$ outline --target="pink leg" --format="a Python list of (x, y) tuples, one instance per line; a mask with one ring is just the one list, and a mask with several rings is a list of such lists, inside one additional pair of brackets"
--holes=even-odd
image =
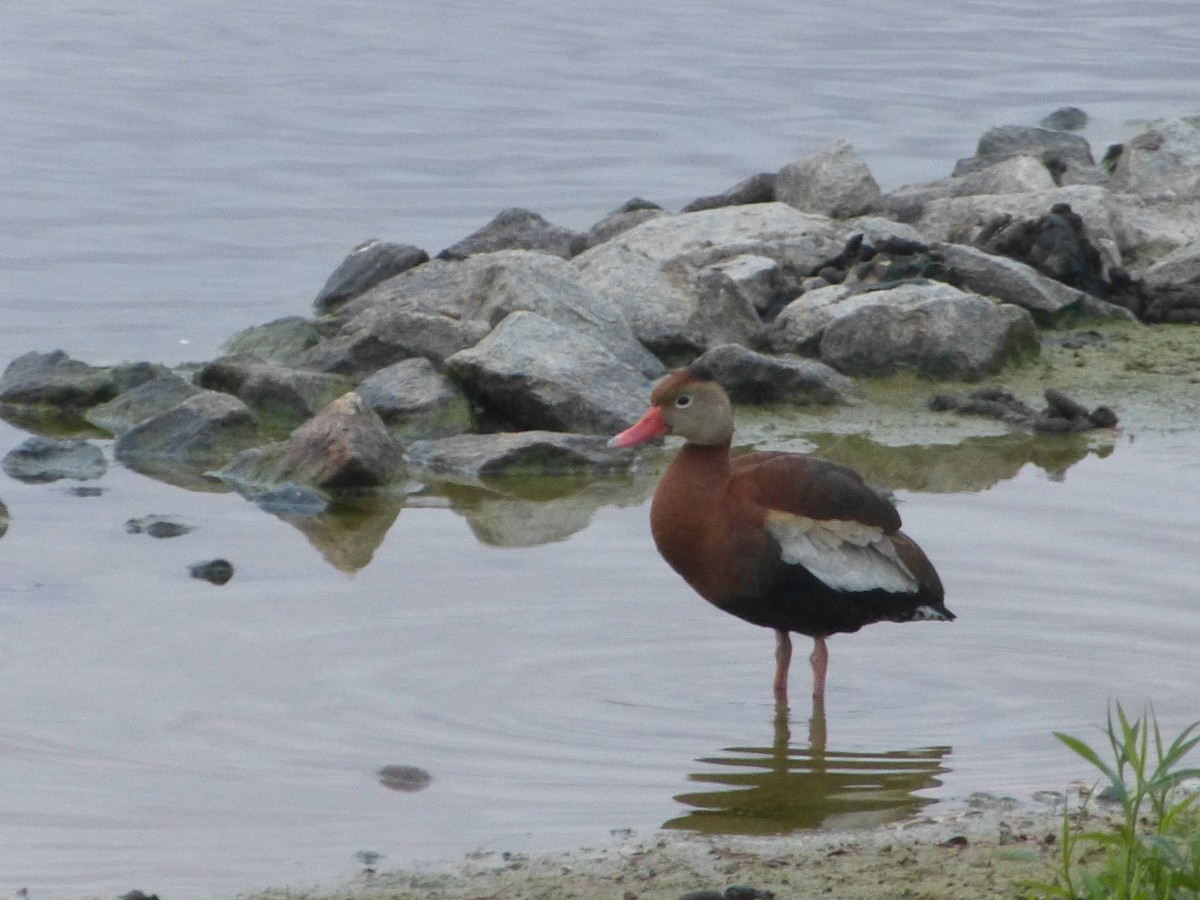
[(785, 630), (776, 630), (777, 645), (775, 654), (776, 662), (776, 667), (773, 686), (776, 703), (787, 705), (788, 677), (792, 653), (792, 645), (789, 633)]
[(815, 638), (813, 651), (810, 657), (813, 673), (813, 699), (823, 701), (828, 661), (828, 650), (824, 638)]

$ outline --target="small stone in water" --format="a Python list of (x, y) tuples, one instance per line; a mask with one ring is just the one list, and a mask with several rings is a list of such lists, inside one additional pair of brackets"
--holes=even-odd
[(234, 569), (231, 563), (223, 559), (215, 559), (193, 564), (189, 567), (190, 576), (194, 578), (208, 581), (216, 585), (224, 585), (233, 577)]
[(179, 520), (157, 515), (150, 515), (139, 518), (133, 518), (126, 521), (125, 528), (127, 532), (133, 534), (144, 533), (156, 538), (170, 538), (186, 534), (193, 530), (193, 526), (188, 525)]
[(416, 766), (406, 765), (388, 765), (379, 770), (378, 775), (380, 783), (390, 789), (403, 792), (418, 792), (428, 787), (432, 780), (432, 776), (426, 771)]

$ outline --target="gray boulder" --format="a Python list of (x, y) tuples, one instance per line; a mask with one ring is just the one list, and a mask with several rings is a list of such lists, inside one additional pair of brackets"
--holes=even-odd
[(862, 392), (853, 381), (822, 362), (789, 355), (767, 355), (753, 351), (739, 345), (729, 344), (710, 349), (692, 364), (709, 372), (726, 390), (734, 402), (751, 404), (784, 403), (799, 405), (826, 405), (849, 402), (862, 396)]
[[(725, 343), (758, 344), (762, 337), (762, 323), (756, 308), (764, 304), (761, 295), (743, 290), (727, 268), (737, 257), (753, 256), (772, 260), (779, 269), (772, 277), (780, 286), (794, 285), (824, 261), (840, 252), (845, 227), (824, 217), (804, 214), (782, 203), (763, 203), (661, 217), (634, 227), (606, 243), (588, 250), (574, 260), (584, 282), (621, 311), (639, 341), (661, 357), (690, 359), (710, 347)], [(770, 298), (768, 308), (780, 299)]]
[(266, 363), (253, 356), (242, 355), (223, 357), (202, 366), (195, 374), (195, 382), (202, 388), (219, 391), (237, 396), (255, 413), (261, 426), (268, 431), (289, 431), (353, 387), (352, 379), (339, 375), (293, 368)]
[(46, 483), (64, 479), (83, 481), (97, 479), (107, 472), (108, 464), (100, 447), (83, 440), (61, 440), (40, 436), (32, 436), (8, 453), (3, 460), (3, 471), (12, 478), (28, 483)]
[(518, 430), (535, 429), (590, 433), (611, 433), (629, 426), (639, 417), (650, 383), (644, 374), (615, 357), (605, 346), (588, 334), (564, 327), (532, 312), (512, 312), (490, 335), (474, 347), (448, 358), (444, 373), (464, 387), (468, 394), (484, 407), (485, 413)]
[(47, 353), (31, 352), (14, 359), (0, 377), (0, 404), (50, 406), (67, 410), (82, 410), (111, 399), (121, 392), (166, 372), (164, 367), (142, 362), (108, 367), (96, 367), (71, 358), (62, 350)]
[(397, 277), (346, 305), (339, 315), (346, 317), (339, 331), (326, 342), (289, 361), (293, 365), (364, 376), (401, 359), (422, 356), (439, 365), (449, 356), (476, 343), (509, 313), (520, 310), (532, 311), (560, 324), (592, 335), (628, 364), (652, 376), (662, 373), (662, 364), (639, 343), (623, 315), (587, 284), (571, 264), (546, 254), (523, 251), (504, 251), (475, 255), (463, 261), (434, 261)]
[(406, 460), (409, 464), (438, 474), (477, 479), (513, 474), (534, 475), (573, 474), (582, 472), (628, 469), (634, 454), (609, 447), (605, 436), (557, 433), (546, 431), (524, 431), (507, 433), (462, 435), (434, 440), (416, 441), (407, 448)]
[(866, 165), (847, 140), (838, 140), (815, 154), (784, 166), (777, 174), (774, 186), (774, 198), (804, 212), (821, 214), (836, 218), (847, 218), (867, 214), (878, 207), (882, 196), (881, 190)]
[(1171, 193), (1176, 195), (1193, 197), (1200, 192), (1200, 117), (1187, 117), (1158, 121), (1123, 145), (1117, 158), (1113, 172), (1113, 180), (1118, 189), (1141, 195)]
[(313, 304), (317, 312), (323, 314), (328, 312), (386, 280), (430, 260), (427, 252), (415, 246), (386, 242), (374, 239), (356, 246), (329, 277)]
[(240, 450), (258, 440), (257, 422), (253, 414), (242, 401), (230, 395), (214, 391), (202, 391), (184, 400), (168, 410), (146, 420), (120, 435), (114, 443), (114, 454), (117, 460), (139, 471), (153, 468), (178, 466), (182, 468), (205, 467), (224, 463)]
[(502, 211), (490, 222), (472, 234), (439, 253), (438, 259), (459, 260), (477, 254), (512, 249), (531, 250), (568, 259), (582, 251), (588, 242), (585, 235), (554, 225), (536, 213), (521, 208), (510, 208)]
[(394, 439), (403, 443), (419, 438), (440, 438), (472, 431), (473, 419), (468, 398), (455, 384), (445, 377), (425, 358), (415, 358), (396, 363), (377, 372), (358, 385), (357, 393), (380, 417)]
[(1145, 321), (1200, 324), (1200, 239), (1177, 249), (1143, 271), (1142, 289), (1146, 297), (1146, 304), (1142, 314)]
[(121, 393), (112, 400), (92, 407), (84, 413), (84, 418), (90, 423), (115, 435), (120, 435), (146, 420), (171, 409), (202, 390), (175, 373), (167, 373), (160, 377), (156, 377)]
[(633, 198), (594, 224), (588, 231), (585, 249), (605, 242), (619, 234), (643, 222), (667, 214), (660, 205), (638, 198)]
[(382, 487), (394, 480), (403, 469), (401, 453), (391, 439), (382, 421), (356, 393), (350, 392), (337, 399), (292, 433), (286, 441), (243, 451), (214, 475), (244, 492), (255, 494), (292, 482), (331, 492)]
[(1106, 179), (1096, 167), (1089, 143), (1080, 135), (1058, 130), (1016, 125), (991, 127), (979, 140), (975, 156), (958, 162), (953, 173), (959, 175), (985, 168), (1013, 157), (1023, 156), (1036, 158), (1053, 174), (1057, 184), (1098, 183)]
[(1020, 261), (960, 244), (937, 242), (931, 245), (931, 255), (945, 265), (949, 281), (957, 286), (1002, 302), (1016, 305), (1028, 310), (1040, 325), (1052, 326), (1066, 317), (1133, 318), (1128, 311), (1108, 303), (1041, 273), (1031, 266)]
[(881, 207), (902, 222), (913, 222), (920, 219), (927, 204), (935, 200), (957, 197), (1003, 194), (1018, 194), (1053, 190), (1057, 185), (1049, 170), (1043, 162), (1030, 156), (1013, 156), (981, 168), (936, 181), (902, 186), (882, 198)]
[(683, 207), (681, 211), (685, 213), (730, 206), (772, 202), (777, 199), (775, 195), (776, 173), (759, 173), (741, 181), (720, 194), (705, 196), (692, 201)]
[(224, 356), (252, 355), (265, 362), (281, 364), (287, 359), (317, 344), (321, 338), (321, 333), (313, 323), (301, 316), (290, 316), (248, 328), (236, 333), (224, 342), (222, 349)]
[(904, 371), (942, 380), (975, 380), (999, 370), (1007, 361), (1037, 354), (1039, 345), (1033, 319), (1026, 310), (933, 282), (912, 282), (891, 288), (860, 292), (842, 285), (808, 293), (786, 308), (775, 323), (776, 347), (802, 352), (815, 348), (821, 360), (849, 376), (885, 377)]

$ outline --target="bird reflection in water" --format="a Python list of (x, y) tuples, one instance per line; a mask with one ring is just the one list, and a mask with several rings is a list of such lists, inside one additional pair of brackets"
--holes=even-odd
[(874, 752), (828, 750), (824, 706), (816, 702), (809, 724), (808, 747), (793, 747), (786, 707), (777, 711), (774, 722), (774, 740), (770, 747), (731, 747), (714, 756), (697, 760), (716, 769), (689, 775), (690, 782), (722, 786), (718, 789), (685, 793), (674, 798), (693, 810), (666, 822), (662, 827), (716, 834), (771, 835), (806, 829), (862, 827), (898, 820), (912, 815), (934, 801), (915, 792), (940, 786), (950, 746)]

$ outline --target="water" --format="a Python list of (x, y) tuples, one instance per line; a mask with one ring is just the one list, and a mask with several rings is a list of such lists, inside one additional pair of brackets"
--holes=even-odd
[[(1112, 454), (1062, 453), (1060, 444), (961, 449), (959, 461), (901, 451), (883, 460), (910, 530), (939, 565), (958, 623), (878, 627), (833, 642), (827, 720), (811, 726), (802, 707), (780, 728), (769, 700), (772, 637), (698, 602), (652, 552), (645, 518), (652, 477), (540, 486), (538, 500), (457, 489), (294, 528), (230, 494), (187, 492), (114, 468), (96, 498), (0, 479), (13, 522), (0, 545), (0, 886), (46, 896), (150, 890), (184, 896), (335, 877), (356, 870), (356, 851), (382, 852), (384, 866), (457, 857), (469, 849), (555, 849), (604, 838), (613, 827), (772, 831), (881, 820), (980, 789), (1025, 796), (1084, 774), (1050, 735), (1055, 728), (1087, 736), (1111, 698), (1154, 703), (1167, 729), (1196, 718), (1197, 553), (1200, 429), (1185, 422), (1177, 434), (1123, 438)], [(0, 65), (0, 307), (0, 359), (60, 347), (89, 362), (208, 359), (235, 329), (306, 311), (325, 277), (353, 244), (372, 235), (440, 250), (513, 204), (580, 229), (636, 193), (672, 208), (849, 136), (885, 187), (943, 176), (990, 124), (1031, 123), (1063, 103), (1086, 108), (1094, 150), (1128, 135), (1131, 118), (1194, 113), (1200, 19), (1191, 3), (1065, 2), (1048, 19), (1042, 4), (945, 2), (899, 15), (890, 4), (505, 4), (291, 3), (45, 3), (8, 9)], [(170, 541), (126, 533), (124, 520), (152, 512), (186, 516), (197, 530)], [(434, 780), (417, 794), (387, 790), (376, 777), (384, 765), (420, 765)], [(238, 571), (223, 588), (187, 578), (188, 564), (228, 556)], [(863, 462), (851, 441), (821, 448)], [(25, 436), (0, 423), (0, 449)], [(792, 690), (803, 697), (808, 675), (798, 664)]]

